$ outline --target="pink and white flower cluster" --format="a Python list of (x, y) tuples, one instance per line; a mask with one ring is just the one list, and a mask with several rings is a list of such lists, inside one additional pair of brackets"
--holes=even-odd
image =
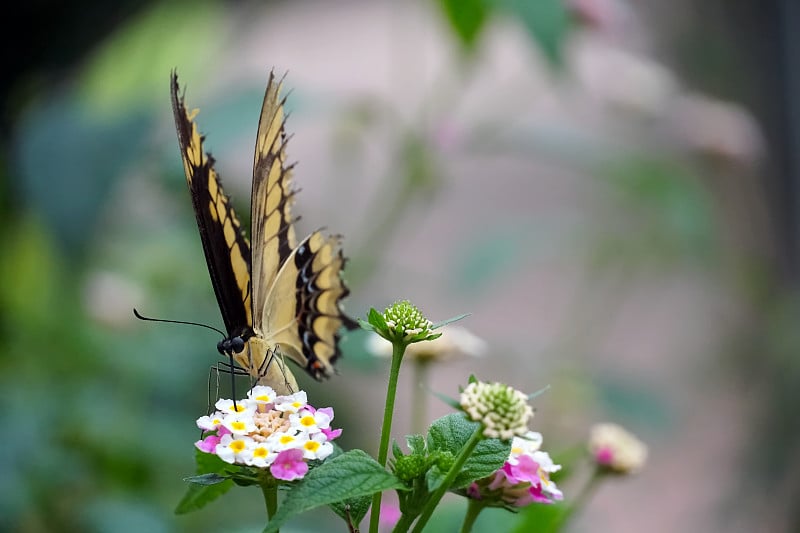
[(563, 499), (563, 494), (549, 477), (550, 473), (556, 472), (562, 468), (553, 462), (548, 453), (540, 450), (543, 439), (541, 433), (530, 431), (521, 437), (514, 437), (509, 458), (500, 469), (490, 476), (472, 483), (467, 490), (467, 495), (472, 498), (481, 500), (488, 499), (498, 503), (520, 507), (534, 502), (547, 504)]
[(245, 399), (236, 401), (221, 399), (215, 404), (216, 413), (197, 419), (197, 426), (204, 431), (203, 438), (194, 445), (203, 452), (215, 454), (227, 463), (267, 468), (275, 478), (290, 481), (303, 478), (307, 472), (309, 460), (323, 460), (333, 452), (332, 440), (341, 435), (341, 429), (331, 429), (330, 424), (334, 416), (332, 407), (317, 409), (307, 403), (306, 393), (302, 391), (286, 396), (277, 396), (272, 387), (259, 385), (252, 388)]

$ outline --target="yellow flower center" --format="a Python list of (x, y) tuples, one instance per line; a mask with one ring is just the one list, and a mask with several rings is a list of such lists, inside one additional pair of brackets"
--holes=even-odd
[(288, 444), (294, 441), (295, 439), (293, 436), (285, 435), (281, 437), (280, 436), (279, 442), (282, 444)]
[(304, 446), (305, 449), (312, 452), (316, 452), (319, 448), (320, 447), (320, 443), (319, 442), (310, 440), (305, 443)]
[(242, 452), (245, 448), (245, 444), (243, 441), (235, 440), (230, 443), (229, 447), (234, 453), (238, 453)]
[(235, 421), (231, 423), (231, 427), (236, 431), (244, 431), (246, 427), (246, 426), (245, 422), (241, 421)]
[(269, 450), (263, 447), (259, 447), (254, 450), (254, 457), (262, 458), (266, 458), (269, 454)]
[(301, 425), (308, 427), (311, 427), (315, 425), (315, 421), (314, 417), (310, 415), (303, 416), (300, 420)]

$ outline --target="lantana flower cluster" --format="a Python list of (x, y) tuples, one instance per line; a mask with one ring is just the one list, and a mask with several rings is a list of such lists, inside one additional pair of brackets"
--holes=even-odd
[(540, 449), (543, 440), (541, 433), (530, 431), (521, 437), (514, 437), (509, 457), (502, 467), (490, 476), (472, 483), (467, 489), (467, 495), (472, 498), (485, 501), (490, 505), (510, 505), (516, 507), (522, 507), (535, 502), (548, 504), (563, 499), (563, 494), (549, 477), (551, 473), (559, 471), (561, 466), (553, 462), (548, 453)]
[(308, 471), (308, 461), (326, 459), (333, 451), (332, 440), (341, 435), (341, 429), (331, 429), (330, 424), (334, 416), (332, 407), (317, 409), (308, 404), (305, 391), (299, 391), (291, 395), (277, 396), (272, 387), (259, 385), (252, 388), (245, 399), (234, 402), (227, 399), (219, 399), (215, 405), (216, 411), (210, 415), (201, 417), (197, 421), (198, 427), (203, 430), (203, 438), (194, 444), (201, 451), (214, 454), (227, 463), (263, 468), (268, 468), (275, 479), (290, 481), (303, 478)]

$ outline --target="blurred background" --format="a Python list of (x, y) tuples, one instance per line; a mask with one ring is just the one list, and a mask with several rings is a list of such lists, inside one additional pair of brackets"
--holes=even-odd
[[(188, 106), (201, 108), (198, 122), (241, 217), (247, 222), (256, 123), (268, 71), (287, 72), (289, 157), (297, 162), (299, 234), (322, 226), (343, 235), (352, 316), (407, 297), (435, 321), (469, 311), (462, 325), (487, 343), (482, 357), (455, 359), (430, 368), (430, 389), (453, 396), (471, 373), (531, 392), (550, 386), (536, 401), (535, 423), (551, 453), (582, 445), (593, 422), (617, 421), (649, 445), (650, 461), (641, 474), (603, 486), (572, 525), (572, 531), (797, 531), (800, 526), (800, 428), (795, 410), (800, 400), (798, 265), (798, 37), (799, 9), (791, 1), (458, 0), (261, 2), (85, 1), (76, 6), (42, 0), (19, 5), (3, 56), (0, 171), (0, 399), (4, 440), (0, 452), (0, 529), (11, 531), (260, 531), (265, 517), (259, 491), (238, 489), (198, 512), (180, 517), (172, 513), (193, 470), (194, 419), (206, 412), (208, 370), (218, 359), (215, 334), (198, 328), (138, 322), (131, 312), (223, 326), (208, 277), (178, 151), (168, 91), (170, 69), (177, 68)], [(317, 406), (334, 405), (343, 447), (376, 451), (388, 362), (367, 352), (364, 332), (353, 332), (344, 340), (340, 374), (321, 386), (299, 375)], [(426, 394), (430, 418), (449, 412), (439, 400), (417, 389), (407, 368), (402, 375), (394, 435), (410, 432), (408, 405), (414, 395)], [(286, 531), (345, 530), (338, 518), (326, 510), (294, 522)], [(513, 528), (509, 517), (486, 513), (478, 530)], [(567, 500), (581, 482), (578, 474), (563, 484)]]

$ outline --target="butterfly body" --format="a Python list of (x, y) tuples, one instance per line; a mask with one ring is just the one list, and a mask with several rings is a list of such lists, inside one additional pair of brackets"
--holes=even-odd
[(339, 236), (325, 236), (317, 230), (298, 243), (290, 210), (296, 193), (291, 187), (291, 165), (286, 164), (283, 100), (279, 98), (280, 86), (271, 73), (266, 90), (256, 138), (251, 203), (251, 243), (245, 235), (214, 168), (214, 159), (203, 150), (203, 140), (194, 121), (197, 112), (188, 112), (178, 90), (177, 75), (173, 72), (171, 83), (172, 105), (184, 167), (209, 272), (228, 336), (217, 345), (220, 352), (230, 357), (260, 383), (270, 385), (281, 395), (297, 391), (297, 382), (284, 360), (292, 359), (317, 380), (330, 376), (339, 353), (339, 331), (342, 327), (353, 328), (356, 324), (340, 309), (340, 302), (349, 292), (340, 276), (344, 265)]

